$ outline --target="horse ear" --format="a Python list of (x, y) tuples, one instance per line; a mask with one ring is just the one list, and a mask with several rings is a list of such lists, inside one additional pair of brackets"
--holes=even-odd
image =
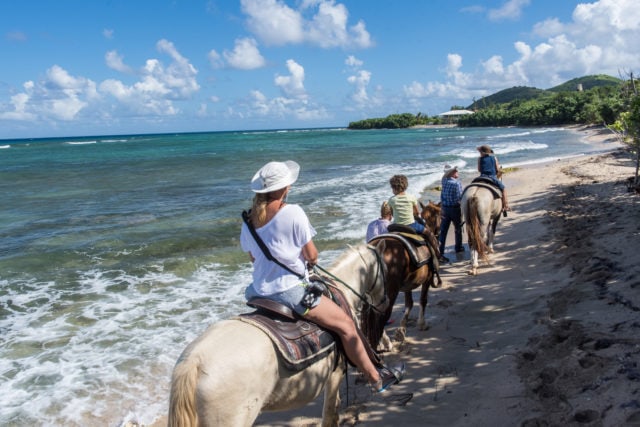
[(419, 203), (422, 209), (424, 209), (426, 206), (421, 202), (423, 201), (419, 201)]

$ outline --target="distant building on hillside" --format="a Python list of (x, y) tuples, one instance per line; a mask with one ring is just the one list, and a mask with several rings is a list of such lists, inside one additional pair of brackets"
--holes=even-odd
[(465, 115), (474, 114), (474, 112), (469, 110), (464, 109), (461, 109), (457, 110), (452, 110), (442, 113), (438, 114), (439, 117), (441, 117), (447, 121), (447, 123), (453, 123), (457, 122), (458, 118)]

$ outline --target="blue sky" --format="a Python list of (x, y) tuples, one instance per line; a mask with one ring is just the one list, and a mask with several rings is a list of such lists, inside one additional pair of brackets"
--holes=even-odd
[(236, 0), (59, 0), (0, 1), (0, 139), (35, 137), (347, 126), (350, 121), (407, 112), (437, 115), (455, 105), (465, 106), (482, 97), (513, 86), (552, 87), (568, 80), (590, 74), (607, 74), (620, 77), (631, 71), (637, 74), (640, 58), (640, 8), (631, 0), (574, 1), (570, 0)]

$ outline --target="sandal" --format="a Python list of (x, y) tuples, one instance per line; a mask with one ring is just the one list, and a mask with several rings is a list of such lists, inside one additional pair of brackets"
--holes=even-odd
[(403, 379), (405, 372), (405, 366), (403, 362), (400, 362), (399, 364), (391, 368), (383, 367), (378, 370), (381, 379), (376, 382), (374, 387), (376, 392), (380, 393), (385, 391), (391, 386), (398, 383)]

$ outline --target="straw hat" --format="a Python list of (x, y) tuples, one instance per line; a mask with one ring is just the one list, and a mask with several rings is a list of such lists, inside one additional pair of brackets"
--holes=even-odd
[(448, 178), (452, 177), (454, 173), (458, 172), (457, 166), (452, 167), (446, 164), (444, 174), (444, 178)]
[(267, 193), (284, 188), (294, 183), (298, 178), (300, 167), (295, 161), (288, 160), (284, 162), (270, 162), (263, 166), (254, 176), (251, 181), (251, 188), (254, 193)]

